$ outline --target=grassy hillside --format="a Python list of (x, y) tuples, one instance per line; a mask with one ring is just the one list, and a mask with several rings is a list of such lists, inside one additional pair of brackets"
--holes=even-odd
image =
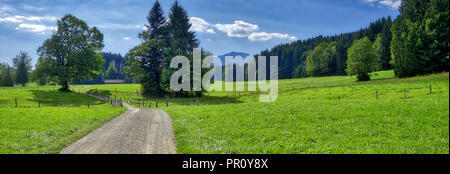
[[(106, 85), (78, 86), (76, 90), (85, 91), (90, 89), (109, 90), (109, 94), (114, 97), (152, 102), (153, 109), (155, 101), (159, 101), (161, 108), (167, 111), (172, 118), (177, 144), (177, 153), (417, 153), (449, 153), (449, 74), (447, 73), (403, 79), (394, 78), (393, 71), (383, 71), (372, 75), (372, 81), (366, 82), (356, 82), (356, 77), (342, 76), (283, 80), (279, 81), (280, 94), (277, 101), (273, 103), (258, 103), (258, 95), (254, 92), (211, 92), (206, 96), (200, 99), (200, 106), (193, 106), (196, 99), (169, 99), (169, 107), (165, 107), (165, 99), (144, 99), (136, 92), (140, 85)], [(233, 104), (235, 96), (238, 104)], [(430, 94), (430, 84), (433, 90)], [(378, 99), (375, 98), (378, 90)]]
[[(121, 113), (127, 109), (124, 108), (114, 108), (110, 105), (99, 100), (84, 95), (71, 92), (63, 92), (55, 91), (52, 86), (38, 87), (30, 85), (26, 87), (0, 87), (0, 154), (11, 153), (57, 153), (63, 148), (81, 138)], [(16, 109), (15, 102), (16, 97), (18, 105)], [(38, 102), (42, 103), (40, 109)], [(90, 108), (86, 107), (89, 102)]]

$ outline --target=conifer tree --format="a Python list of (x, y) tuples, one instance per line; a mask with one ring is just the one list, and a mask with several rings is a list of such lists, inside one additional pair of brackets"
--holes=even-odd
[[(194, 32), (190, 31), (191, 24), (188, 16), (186, 11), (178, 3), (176, 0), (171, 9), (169, 16), (168, 35), (170, 46), (170, 56), (166, 57), (163, 61), (164, 66), (163, 70), (162, 79), (164, 85), (167, 89), (170, 85), (170, 81), (171, 75), (177, 70), (170, 69), (169, 65), (170, 65), (171, 58), (176, 56), (181, 55), (188, 57), (191, 63), (191, 67), (192, 69), (193, 55), (193, 49), (199, 47), (199, 41), (197, 40)], [(174, 95), (182, 96), (193, 95), (192, 93), (184, 92), (178, 92)], [(195, 95), (201, 95), (201, 93), (195, 93)], [(192, 77), (191, 80), (191, 87), (192, 85)]]
[(13, 57), (13, 62), (16, 72), (16, 77), (15, 81), (17, 84), (21, 84), (23, 87), (29, 80), (29, 76), (31, 69), (31, 63), (32, 59), (29, 57), (28, 53), (24, 52), (21, 51), (14, 59)]

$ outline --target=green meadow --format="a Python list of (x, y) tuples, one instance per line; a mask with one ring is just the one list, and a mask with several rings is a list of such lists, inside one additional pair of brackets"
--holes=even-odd
[(449, 74), (445, 73), (401, 79), (395, 78), (393, 71), (383, 71), (372, 74), (372, 80), (367, 82), (356, 82), (356, 77), (344, 76), (320, 77), (299, 79), (279, 80), (279, 97), (274, 103), (261, 103), (257, 92), (248, 91), (236, 92), (209, 92), (206, 96), (199, 98), (199, 107), (195, 98), (168, 98), (168, 108), (166, 102), (167, 98), (144, 98), (139, 93), (140, 85), (79, 85), (74, 87), (76, 91), (85, 92), (91, 90), (98, 90), (110, 97), (131, 101), (138, 107), (155, 108), (155, 102), (159, 103), (158, 108), (167, 111), (172, 119), (177, 145), (177, 153), (194, 153), (255, 154), (268, 153), (283, 154), (287, 153), (310, 154), (340, 154), (351, 153), (390, 154), (395, 153), (406, 154), (449, 154)]
[(114, 108), (109, 104), (88, 96), (71, 92), (62, 92), (55, 90), (53, 86), (37, 86), (30, 84), (25, 87), (20, 86), (12, 87), (0, 87), (0, 154), (35, 153), (57, 153), (62, 149), (91, 132), (113, 118), (126, 110), (125, 108)]

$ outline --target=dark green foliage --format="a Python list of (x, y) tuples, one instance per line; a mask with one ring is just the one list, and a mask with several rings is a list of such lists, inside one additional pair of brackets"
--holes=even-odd
[[(137, 83), (140, 81), (137, 79), (132, 77), (125, 72), (126, 66), (128, 66), (127, 62), (127, 58), (122, 57), (122, 55), (108, 52), (106, 53), (102, 53), (102, 57), (104, 61), (105, 62), (103, 66), (105, 71), (101, 72), (97, 77), (83, 81), (79, 82), (73, 81), (74, 84), (104, 84), (104, 80), (107, 79), (123, 79), (125, 84), (126, 83)], [(110, 71), (110, 73), (107, 72)]]
[(31, 62), (32, 60), (28, 54), (29, 53), (23, 52), (21, 51), (14, 59), (13, 57), (13, 62), (16, 72), (16, 77), (15, 81), (17, 84), (21, 84), (23, 87), (29, 80), (29, 75), (32, 67), (31, 66)]
[(449, 27), (448, 23), (449, 17), (449, 2), (445, 0), (403, 0), (400, 9), (400, 15), (392, 26), (391, 30), (393, 34), (393, 38), (391, 48), (395, 74), (399, 77), (408, 77), (417, 75), (448, 71), (449, 57), (449, 41)]
[[(170, 94), (173, 96), (201, 96), (204, 91), (200, 92), (183, 91), (179, 92), (172, 92), (170, 85), (170, 81), (172, 74), (177, 70), (170, 68), (171, 59), (176, 56), (186, 56), (190, 61), (192, 71), (193, 65), (193, 49), (199, 47), (199, 42), (196, 38), (195, 33), (190, 30), (191, 25), (186, 11), (175, 1), (171, 9), (167, 23), (160, 5), (157, 0), (147, 17), (147, 30), (139, 34), (139, 38), (143, 41), (141, 44), (131, 49), (127, 54), (129, 58), (129, 66), (125, 69), (131, 76), (139, 78), (142, 85), (142, 90), (144, 95), (159, 96)], [(190, 78), (191, 90), (193, 85), (193, 78)], [(203, 52), (203, 57), (206, 57), (207, 53)], [(202, 72), (206, 72), (207, 69), (202, 69)]]
[(3, 86), (10, 87), (14, 86), (13, 75), (12, 76), (13, 70), (14, 69), (7, 64), (5, 63), (0, 63), (0, 86)]
[(64, 16), (62, 19), (57, 21), (57, 31), (39, 47), (38, 52), (41, 60), (40, 71), (62, 85), (61, 90), (69, 90), (69, 82), (76, 81), (80, 81), (91, 78), (95, 78), (103, 69), (104, 62), (100, 53), (99, 52), (104, 47), (103, 42), (103, 35), (96, 27), (90, 28), (88, 26), (85, 22), (69, 14)]
[[(306, 71), (308, 53), (311, 53), (320, 43), (325, 42), (329, 43), (334, 42), (336, 47), (333, 57), (329, 63), (329, 69), (325, 70), (328, 72), (320, 75), (342, 75), (346, 74), (345, 70), (347, 66), (346, 64), (347, 60), (347, 51), (354, 41), (366, 37), (370, 38), (370, 40), (374, 41), (378, 35), (382, 33), (384, 28), (388, 29), (391, 22), (390, 18), (382, 18), (372, 23), (368, 27), (355, 32), (348, 33), (332, 36), (326, 36), (328, 37), (320, 36), (305, 40), (300, 40), (287, 44), (281, 44), (269, 50), (265, 50), (256, 56), (260, 55), (265, 56), (279, 56), (279, 78), (282, 79), (296, 78), (307, 77), (308, 75)], [(383, 48), (390, 48), (389, 44), (385, 44)], [(390, 59), (390, 56), (384, 56), (386, 60)], [(388, 34), (386, 34), (386, 42), (388, 39)], [(383, 54), (388, 54), (386, 50)], [(389, 33), (390, 31), (384, 31)]]
[[(175, 69), (169, 69), (170, 61), (173, 57), (181, 55), (185, 56), (189, 59), (191, 68), (191, 75), (190, 84), (192, 90), (193, 82), (193, 77), (192, 73), (193, 63), (193, 49), (199, 47), (199, 41), (196, 39), (195, 32), (190, 31), (191, 24), (190, 24), (188, 15), (184, 8), (179, 5), (176, 0), (171, 9), (169, 16), (169, 25), (168, 23), (169, 31), (169, 44), (170, 51), (169, 56), (164, 58), (163, 63), (165, 67), (162, 76), (162, 81), (166, 89), (169, 87), (171, 75), (177, 70)], [(176, 92), (172, 95), (181, 96), (200, 96), (202, 92), (195, 92), (179, 91), (181, 92)]]
[(141, 44), (133, 48), (128, 52), (127, 57), (129, 57), (129, 67), (127, 67), (127, 72), (132, 76), (139, 79), (142, 85), (142, 90), (144, 95), (161, 96), (165, 93), (162, 87), (161, 76), (163, 65), (162, 59), (167, 56), (168, 36), (168, 27), (164, 13), (158, 1), (156, 1), (147, 16), (147, 25), (146, 23), (147, 30), (139, 34), (139, 38), (143, 41)]
[(329, 43), (325, 42), (323, 42), (317, 46), (313, 51), (308, 54), (307, 61), (306, 70), (309, 76), (321, 76), (329, 74), (332, 72), (336, 72), (336, 43), (334, 42)]
[(391, 60), (391, 48), (392, 34), (390, 28), (391, 30), (392, 25), (392, 21), (390, 17), (389, 16), (386, 20), (386, 22), (382, 30), (381, 37), (380, 46), (382, 47), (378, 48), (379, 50), (379, 58), (381, 62), (381, 67), (383, 70), (387, 70), (392, 69)]

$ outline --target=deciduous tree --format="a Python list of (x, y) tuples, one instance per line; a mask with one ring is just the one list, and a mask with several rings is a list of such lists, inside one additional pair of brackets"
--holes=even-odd
[(69, 83), (72, 81), (81, 81), (90, 78), (96, 77), (99, 72), (103, 70), (104, 61), (99, 51), (101, 51), (104, 46), (103, 41), (103, 35), (96, 27), (90, 28), (88, 26), (85, 22), (69, 14), (57, 21), (57, 31), (52, 34), (51, 38), (47, 39), (38, 50), (38, 53), (43, 64), (41, 67), (43, 72), (51, 77), (54, 77), (62, 86), (61, 90), (69, 90)]

